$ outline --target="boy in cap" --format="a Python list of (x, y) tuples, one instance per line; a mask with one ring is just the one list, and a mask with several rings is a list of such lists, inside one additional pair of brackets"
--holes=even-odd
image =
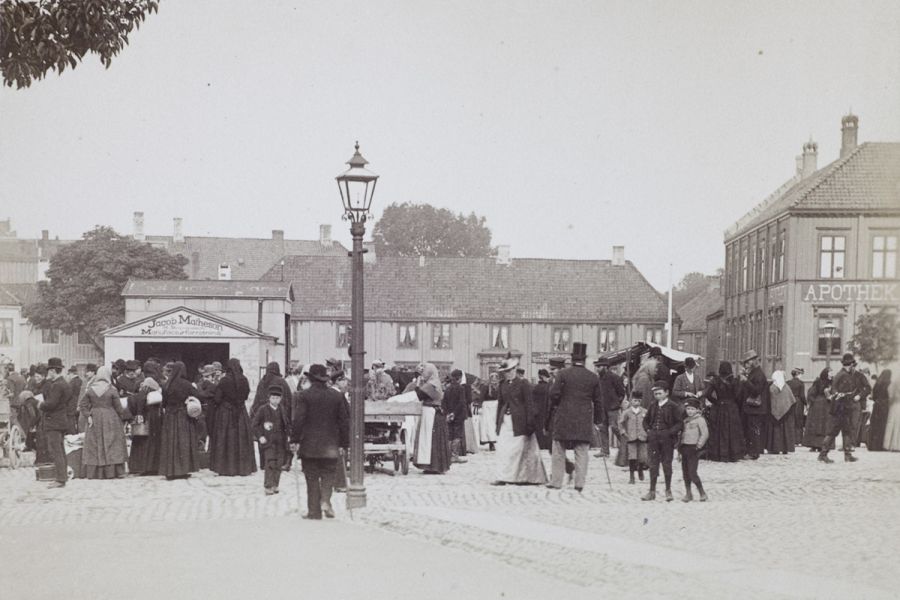
[(707, 498), (701, 481), (698, 474), (699, 453), (709, 438), (708, 424), (700, 412), (700, 400), (696, 398), (691, 398), (686, 401), (684, 409), (686, 413), (680, 447), (683, 479), (686, 492), (682, 502), (689, 502), (693, 500), (691, 485), (692, 483), (698, 488), (700, 502), (705, 502)]
[(671, 492), (672, 464), (675, 444), (678, 436), (683, 427), (683, 410), (673, 402), (669, 400), (668, 391), (668, 382), (659, 379), (652, 386), (655, 402), (650, 405), (644, 419), (644, 428), (647, 433), (648, 452), (650, 465), (650, 491), (640, 499), (647, 501), (656, 500), (656, 485), (661, 463), (664, 473), (666, 502), (674, 500)]
[(255, 413), (251, 426), (260, 448), (260, 454), (263, 461), (265, 495), (277, 494), (285, 455), (288, 449), (288, 442), (290, 431), (290, 425), (284, 408), (281, 404), (283, 397), (283, 389), (281, 385), (271, 385), (268, 389), (268, 402), (259, 408)]
[(462, 376), (462, 371), (456, 369), (450, 373), (450, 383), (444, 394), (444, 410), (446, 411), (451, 449), (451, 463), (464, 463), (468, 460), (462, 456), (462, 447), (465, 434), (465, 422), (467, 408), (464, 389), (461, 384)]

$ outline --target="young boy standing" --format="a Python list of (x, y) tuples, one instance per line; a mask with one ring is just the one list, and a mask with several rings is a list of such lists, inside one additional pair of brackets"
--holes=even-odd
[(644, 427), (644, 418), (648, 411), (642, 407), (642, 395), (640, 391), (635, 391), (630, 399), (628, 408), (621, 410), (618, 419), (618, 426), (623, 439), (627, 444), (619, 450), (626, 452), (630, 473), (630, 484), (635, 484), (635, 472), (637, 472), (640, 480), (644, 481), (643, 466), (648, 462), (647, 443), (647, 433)]
[(281, 385), (273, 385), (268, 388), (268, 402), (257, 410), (252, 421), (252, 430), (259, 444), (261, 457), (263, 462), (265, 495), (277, 494), (285, 455), (287, 451), (290, 427), (284, 408), (281, 406), (283, 390)]
[(700, 412), (699, 399), (692, 398), (687, 400), (685, 407), (686, 414), (680, 447), (683, 477), (686, 493), (682, 502), (689, 502), (693, 500), (691, 486), (692, 482), (698, 488), (700, 502), (708, 501), (698, 473), (699, 453), (709, 438), (708, 426), (706, 421)]
[(644, 427), (647, 432), (647, 441), (650, 471), (650, 491), (640, 499), (647, 501), (656, 500), (656, 485), (661, 464), (664, 472), (666, 501), (670, 502), (674, 499), (671, 491), (672, 469), (672, 462), (677, 438), (683, 427), (683, 412), (681, 408), (669, 399), (667, 382), (663, 380), (658, 380), (651, 386), (655, 401), (648, 409), (643, 421)]

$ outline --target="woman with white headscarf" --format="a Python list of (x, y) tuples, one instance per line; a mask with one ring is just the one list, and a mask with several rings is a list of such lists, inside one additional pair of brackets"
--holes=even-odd
[(786, 381), (784, 372), (779, 370), (772, 373), (772, 382), (770, 386), (770, 413), (766, 449), (771, 454), (795, 452), (795, 430), (794, 407), (796, 399)]
[(127, 453), (123, 422), (126, 416), (115, 387), (111, 385), (112, 376), (110, 367), (102, 366), (89, 384), (80, 406), (81, 415), (87, 424), (82, 455), (82, 463), (85, 477), (89, 479), (107, 479), (120, 478), (125, 477)]
[(417, 369), (419, 377), (416, 383), (415, 391), (423, 405), (416, 433), (413, 461), (415, 466), (430, 474), (442, 474), (449, 470), (451, 462), (450, 444), (448, 428), (442, 405), (443, 396), (442, 385), (437, 367), (430, 363), (421, 363)]

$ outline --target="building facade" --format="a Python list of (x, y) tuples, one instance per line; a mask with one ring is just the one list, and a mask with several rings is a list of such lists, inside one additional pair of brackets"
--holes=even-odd
[[(857, 143), (858, 117), (848, 114), (842, 121), (842, 146), (839, 158), (818, 170), (817, 165), (818, 146), (811, 141), (804, 145), (796, 175), (725, 233), (726, 256), (722, 326), (724, 333), (724, 356), (735, 362), (747, 349), (757, 350), (766, 370), (804, 368), (807, 379), (813, 379), (828, 361), (832, 364), (848, 347), (856, 319), (867, 312), (883, 310), (896, 311), (900, 301), (900, 281), (897, 266), (898, 240), (900, 236), (900, 143)], [(826, 324), (834, 324), (836, 333), (829, 340)]]
[[(534, 378), (553, 356), (569, 357), (574, 342), (585, 342), (592, 356), (640, 341), (664, 342), (667, 307), (663, 298), (624, 257), (622, 249), (613, 261), (576, 261), (535, 259), (481, 258), (409, 258), (369, 256), (365, 268), (366, 364), (378, 358), (393, 365), (412, 367), (426, 360), (445, 372), (454, 367), (486, 378), (509, 353), (519, 359), (528, 376)], [(296, 295), (291, 320), (292, 359), (297, 365), (323, 361), (327, 357), (341, 358), (349, 370), (351, 281), (350, 262), (346, 257), (285, 257), (285, 278), (293, 284)], [(279, 280), (281, 273), (280, 264), (265, 274), (264, 280)]]
[(718, 339), (709, 339), (718, 333), (709, 331), (709, 316), (723, 310), (724, 304), (719, 277), (708, 277), (708, 288), (683, 305), (678, 311), (682, 321), (677, 343), (677, 348), (686, 352), (702, 356), (705, 362), (701, 367), (704, 371), (717, 369), (720, 356), (718, 352)]

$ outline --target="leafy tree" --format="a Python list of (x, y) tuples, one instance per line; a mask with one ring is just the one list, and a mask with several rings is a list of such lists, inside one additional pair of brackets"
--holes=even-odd
[(486, 226), (486, 219), (472, 213), (467, 216), (452, 213), (449, 209), (439, 209), (428, 204), (394, 203), (387, 207), (373, 229), (373, 238), (376, 254), (392, 256), (462, 257), (487, 257), (493, 254), (490, 229)]
[(879, 363), (889, 363), (897, 359), (900, 342), (900, 334), (898, 328), (897, 315), (882, 308), (876, 312), (867, 312), (859, 316), (855, 325), (855, 332), (849, 342), (849, 349), (863, 361), (875, 365), (877, 371)]
[(705, 274), (698, 272), (690, 272), (684, 276), (676, 286), (673, 293), (673, 307), (677, 310), (702, 293), (709, 288), (709, 282)]
[(5, 85), (11, 87), (14, 83), (18, 89), (30, 86), (33, 80), (43, 78), (51, 68), (61, 74), (67, 67), (74, 68), (89, 51), (98, 54), (102, 63), (108, 69), (113, 59), (128, 43), (128, 35), (143, 22), (148, 14), (158, 12), (158, 2), (154, 0), (4, 0), (0, 5), (0, 67)]
[(110, 227), (98, 226), (83, 235), (83, 239), (64, 246), (51, 258), (47, 274), (49, 280), (38, 283), (38, 299), (24, 308), (24, 315), (35, 325), (42, 328), (55, 328), (70, 334), (82, 330), (99, 350), (103, 350), (101, 331), (123, 322), (125, 315), (125, 303), (121, 293), (127, 279), (187, 279), (182, 267), (188, 262), (182, 255), (174, 256), (161, 249), (119, 235)]

